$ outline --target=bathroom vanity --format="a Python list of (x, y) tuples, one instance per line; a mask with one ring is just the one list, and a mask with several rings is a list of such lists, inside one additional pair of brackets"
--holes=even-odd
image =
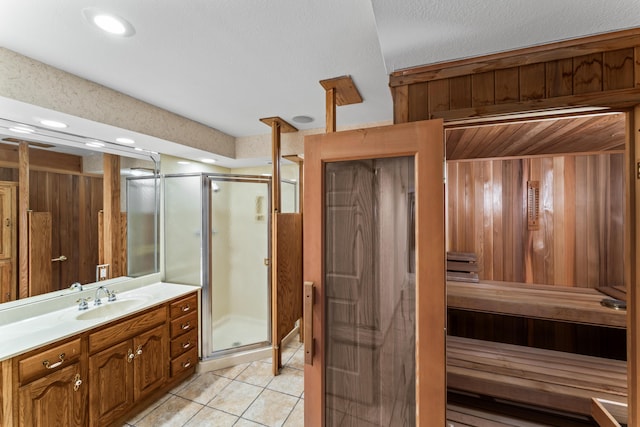
[[(198, 361), (198, 306), (197, 287), (164, 283), (156, 283), (119, 293), (115, 301), (109, 302), (104, 297), (101, 305), (95, 306), (91, 301), (87, 310), (78, 310), (78, 305), (37, 315), (0, 326), (0, 376), (1, 400), (0, 425), (19, 426), (104, 426), (121, 424), (137, 412), (195, 372)], [(95, 289), (84, 293), (90, 298)]]

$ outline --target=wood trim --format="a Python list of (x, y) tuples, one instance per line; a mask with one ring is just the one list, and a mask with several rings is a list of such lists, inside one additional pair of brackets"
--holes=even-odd
[(606, 50), (614, 50), (637, 46), (640, 42), (640, 27), (627, 30), (574, 39), (477, 57), (398, 70), (390, 75), (390, 86), (393, 87), (433, 80), (448, 78), (535, 63), (558, 60), (570, 57), (590, 54)]
[(104, 178), (103, 183), (104, 187), (103, 196), (103, 237), (104, 247), (103, 251), (104, 259), (104, 263), (110, 265), (110, 269), (111, 277), (117, 277), (123, 275), (122, 266), (120, 260), (120, 255), (122, 251), (120, 235), (120, 220), (121, 216), (120, 199), (120, 159), (118, 155), (103, 154), (104, 168)]
[(598, 398), (592, 398), (591, 405), (591, 414), (594, 419), (600, 427), (619, 427), (621, 426), (609, 412), (605, 408), (600, 402)]
[(521, 101), (507, 104), (500, 104), (466, 108), (444, 111), (433, 112), (430, 118), (441, 118), (446, 122), (455, 120), (470, 119), (482, 117), (494, 117), (510, 115), (520, 112), (534, 112), (549, 111), (550, 113), (555, 109), (564, 109), (572, 107), (597, 106), (605, 107), (609, 106), (617, 108), (627, 108), (632, 106), (640, 101), (640, 90), (636, 88), (604, 92), (600, 92), (552, 98)]
[(25, 298), (29, 296), (29, 276), (28, 245), (29, 234), (27, 212), (29, 208), (29, 154), (28, 143), (22, 142), (19, 146), (19, 162), (18, 215), (18, 224), (19, 228), (18, 237), (18, 243), (19, 247), (18, 252), (19, 258), (18, 275), (19, 279), (18, 286), (18, 294), (19, 298)]
[(640, 182), (637, 167), (639, 161), (640, 147), (640, 106), (636, 106), (634, 110), (628, 115), (627, 126), (627, 149), (625, 174), (627, 181), (625, 188), (626, 195), (625, 236), (625, 250), (624, 275), (627, 286), (628, 303), (627, 314), (627, 349), (628, 371), (628, 397), (629, 425), (638, 425), (640, 421), (640, 347), (640, 319), (638, 313), (638, 309), (640, 302), (639, 282), (640, 272), (640, 253), (638, 249), (640, 245), (640, 229), (636, 224), (640, 207)]
[[(63, 153), (51, 152), (33, 148), (29, 148), (30, 169), (35, 170), (44, 170), (52, 172), (75, 174), (82, 174), (82, 157)], [(7, 144), (0, 142), (0, 167), (6, 167), (17, 168), (19, 164), (19, 146)], [(24, 142), (28, 144), (28, 141), (21, 141)]]
[(325, 99), (326, 97), (326, 133), (331, 133), (336, 131), (336, 92), (335, 88), (330, 88), (326, 90)]

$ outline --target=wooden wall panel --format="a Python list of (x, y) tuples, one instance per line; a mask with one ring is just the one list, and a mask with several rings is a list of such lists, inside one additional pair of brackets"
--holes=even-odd
[(495, 100), (496, 104), (516, 102), (520, 99), (519, 84), (519, 68), (512, 68), (508, 69), (495, 70)]
[(390, 86), (395, 90), (402, 87), (408, 88), (406, 99), (399, 97), (394, 98), (394, 111), (407, 111), (395, 118), (396, 123), (401, 123), (405, 118), (410, 121), (432, 118), (442, 118), (446, 121), (483, 116), (493, 116), (517, 112), (536, 111), (587, 105), (611, 107), (626, 107), (637, 104), (640, 94), (640, 63), (637, 59), (637, 52), (640, 48), (640, 28), (598, 36), (481, 57), (456, 61), (446, 64), (434, 64), (394, 72), (390, 77)]
[(611, 90), (622, 89), (634, 86), (634, 48), (629, 48), (608, 52), (604, 52), (603, 63), (604, 61), (603, 78), (603, 90)]
[(520, 100), (535, 100), (542, 99), (545, 95), (545, 85), (546, 81), (545, 68), (545, 63), (535, 64), (525, 65), (520, 67)]
[(570, 58), (560, 60), (547, 62), (545, 71), (546, 81), (546, 97), (549, 98), (571, 95), (573, 88), (573, 60)]
[[(623, 283), (623, 216), (624, 196), (622, 154), (574, 156), (455, 162), (447, 162), (447, 251), (475, 252), (478, 257), (480, 279), (572, 286), (593, 287)], [(538, 230), (528, 230), (526, 217), (527, 201), (526, 186), (528, 180), (540, 181), (540, 226)]]
[(603, 57), (602, 53), (594, 53), (596, 54), (585, 55), (574, 58), (574, 82), (573, 93), (578, 95), (581, 94), (602, 91), (603, 61)]

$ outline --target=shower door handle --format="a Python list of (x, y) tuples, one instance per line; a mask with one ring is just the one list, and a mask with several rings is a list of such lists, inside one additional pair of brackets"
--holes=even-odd
[(313, 315), (314, 293), (314, 286), (313, 282), (304, 282), (304, 309), (303, 313), (304, 333), (304, 350), (305, 364), (312, 365), (313, 359)]

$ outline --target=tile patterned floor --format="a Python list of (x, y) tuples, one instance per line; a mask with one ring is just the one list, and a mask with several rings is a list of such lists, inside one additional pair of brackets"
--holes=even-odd
[(304, 388), (303, 381), (304, 358), (303, 347), (295, 337), (283, 350), (282, 358), (283, 368), (280, 375), (275, 377), (271, 373), (271, 359), (239, 365), (216, 371), (197, 374), (189, 380), (165, 395), (148, 408), (126, 423), (124, 427), (232, 427), (278, 426), (289, 427), (303, 427)]

